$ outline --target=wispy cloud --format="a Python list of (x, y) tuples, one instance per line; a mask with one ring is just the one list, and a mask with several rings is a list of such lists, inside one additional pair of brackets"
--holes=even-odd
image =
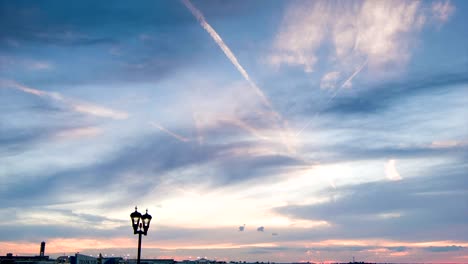
[(301, 4), (292, 4), (285, 13), (280, 29), (273, 44), (273, 51), (269, 58), (270, 64), (276, 67), (283, 65), (296, 66), (302, 66), (305, 72), (310, 72), (314, 71), (314, 67), (318, 59), (316, 51), (319, 47), (326, 36), (326, 27), (330, 19), (330, 6), (325, 1), (301, 2)]
[(104, 131), (98, 127), (80, 127), (78, 128), (69, 129), (58, 131), (55, 135), (56, 137), (62, 139), (73, 139), (85, 137), (93, 137), (98, 135), (102, 133)]
[(106, 117), (119, 120), (128, 118), (128, 114), (125, 112), (119, 111), (104, 107), (88, 103), (78, 102), (70, 102), (70, 107), (77, 112), (83, 113), (95, 116), (102, 117)]
[(461, 147), (466, 146), (468, 145), (468, 141), (447, 140), (446, 140), (442, 141), (433, 141), (430, 146), (432, 148), (436, 148), (436, 149), (440, 148), (444, 148)]
[(65, 97), (59, 93), (55, 92), (50, 92), (41, 90), (23, 85), (14, 81), (8, 80), (1, 80), (0, 85), (3, 87), (15, 89), (20, 91), (40, 97), (47, 98), (61, 103), (67, 106), (74, 111), (81, 113), (95, 116), (100, 117), (105, 117), (119, 120), (128, 118), (128, 114), (125, 112), (115, 110), (105, 107)]
[(1, 54), (0, 57), (0, 69), (4, 70), (8, 69), (9, 71), (13, 67), (17, 67), (22, 69), (26, 69), (34, 71), (45, 71), (52, 70), (54, 67), (53, 63), (44, 60), (30, 59), (22, 58), (20, 57)]
[(325, 89), (332, 89), (336, 87), (340, 77), (340, 72), (336, 71), (332, 71), (327, 73), (322, 77), (320, 85), (320, 88)]
[(440, 22), (444, 23), (448, 21), (451, 15), (452, 16), (455, 11), (455, 7), (453, 6), (449, 0), (445, 0), (447, 1), (439, 1), (433, 2), (431, 6), (434, 18)]
[[(330, 72), (334, 72), (335, 77), (339, 73), (344, 75), (351, 74), (342, 86), (347, 87), (362, 69), (363, 59), (372, 71), (379, 71), (380, 75), (385, 75), (381, 69), (390, 65), (404, 66), (412, 55), (415, 39), (431, 14), (431, 10), (424, 7), (424, 3), (417, 1), (373, 1), (369, 0), (360, 2), (343, 2), (325, 1), (297, 2), (291, 3), (284, 15), (279, 31), (275, 38), (269, 62), (274, 66), (288, 65), (293, 66), (302, 66), (305, 72), (312, 72), (320, 58), (325, 58), (332, 69), (322, 78), (322, 86), (330, 86), (331, 77)], [(449, 1), (432, 3), (432, 12), (440, 21), (446, 22), (455, 9)], [(334, 49), (330, 52), (325, 52), (319, 48), (326, 44), (331, 44)], [(395, 71), (400, 68), (394, 66)]]
[(48, 70), (53, 68), (52, 64), (51, 64), (47, 62), (39, 61), (34, 61), (36, 62), (32, 62), (28, 65), (29, 67), (30, 68), (36, 70)]

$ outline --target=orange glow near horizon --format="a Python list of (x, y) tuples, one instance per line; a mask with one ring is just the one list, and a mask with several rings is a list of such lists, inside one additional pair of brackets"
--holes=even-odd
[[(240, 243), (206, 243), (195, 245), (189, 241), (182, 243), (174, 241), (161, 241), (155, 242), (145, 241), (145, 249), (158, 249), (164, 251), (169, 251), (164, 254), (172, 258), (181, 260), (191, 256), (186, 256), (180, 252), (176, 252), (176, 250), (228, 250), (248, 248), (273, 248), (283, 246), (300, 248), (319, 247), (316, 251), (311, 252), (308, 250), (304, 252), (309, 256), (317, 254), (321, 255), (320, 247), (338, 246), (375, 246), (375, 249), (364, 250), (361, 252), (366, 252), (374, 256), (390, 258), (410, 257), (414, 252), (409, 251), (399, 252), (393, 252), (385, 247), (403, 246), (415, 249), (420, 249), (431, 246), (450, 246), (454, 245), (468, 247), (468, 243), (459, 243), (455, 241), (408, 242), (402, 242), (378, 240), (326, 240), (318, 242), (310, 242), (305, 244), (287, 242), (283, 243), (254, 243), (250, 244)], [(47, 241), (47, 254), (59, 254), (88, 251), (86, 250), (106, 249), (135, 248), (135, 239), (131, 238), (116, 238), (108, 240), (93, 238), (74, 239), (66, 238), (56, 238)], [(0, 242), (0, 254), (4, 255), (8, 253), (19, 254), (37, 254), (39, 247), (39, 242), (34, 243), (26, 241), (20, 241), (18, 242)], [(460, 259), (466, 259), (468, 256), (454, 256), (454, 258), (447, 262), (456, 262)], [(280, 258), (287, 258), (286, 254)], [(282, 252), (277, 252), (277, 254), (285, 254)], [(327, 263), (324, 259), (319, 261)]]

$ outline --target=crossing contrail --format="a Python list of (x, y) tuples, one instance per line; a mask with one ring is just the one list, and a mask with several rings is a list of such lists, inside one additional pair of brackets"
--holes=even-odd
[[(343, 83), (326, 102), (325, 105), (329, 103), (335, 98), (342, 88), (343, 88), (350, 83), (355, 76), (360, 73), (367, 64), (368, 63), (368, 59), (366, 59), (363, 64), (360, 65), (353, 73), (350, 77), (343, 82)], [(314, 119), (319, 116), (319, 112), (316, 112), (313, 116), (296, 134), (296, 136), (298, 136), (310, 125), (313, 120)]]
[(226, 118), (219, 118), (218, 121), (219, 121), (231, 124), (239, 127), (248, 132), (257, 138), (263, 140), (269, 140), (269, 138), (261, 134), (257, 129), (252, 126), (251, 126), (246, 122), (240, 119), (236, 118), (230, 118), (224, 117)]
[(182, 136), (171, 131), (162, 126), (155, 122), (149, 122), (149, 124), (165, 133), (182, 142), (186, 142), (190, 141), (190, 139)]
[(239, 62), (234, 54), (211, 25), (207, 22), (203, 14), (188, 0), (182, 0), (183, 4), (189, 9), (193, 16), (197, 19), (200, 24), (211, 37), (215, 42), (221, 49), (225, 55), (236, 68), (238, 71), (248, 83), (252, 90), (259, 96), (261, 100), (264, 104), (270, 110), (272, 114), (272, 120), (279, 129), (280, 140), (284, 142), (286, 146), (289, 151), (294, 152), (294, 144), (291, 142), (294, 137), (289, 128), (287, 123), (280, 114), (275, 111), (272, 104), (263, 92), (252, 80), (247, 72)]
[(246, 71), (238, 61), (236, 57), (230, 49), (216, 31), (208, 23), (203, 15), (200, 10), (199, 10), (188, 0), (181, 0), (184, 4), (190, 11), (193, 15), (199, 22), (200, 24), (207, 32), (222, 50), (226, 56), (236, 68), (239, 72), (249, 84), (254, 91), (262, 100), (268, 107), (272, 108), (271, 102), (267, 98), (260, 88), (254, 83)]
[(366, 59), (362, 65), (360, 65), (356, 71), (341, 85), (340, 89), (344, 87), (349, 84), (354, 77), (361, 72), (363, 68), (367, 65), (368, 61), (368, 59)]

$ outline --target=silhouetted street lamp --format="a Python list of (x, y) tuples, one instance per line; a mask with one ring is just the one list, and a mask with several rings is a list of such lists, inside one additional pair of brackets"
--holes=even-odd
[(139, 234), (138, 247), (137, 264), (140, 264), (141, 248), (141, 242), (142, 234), (146, 236), (149, 228), (150, 222), (152, 218), (151, 215), (148, 214), (148, 210), (146, 210), (146, 214), (142, 215), (137, 211), (137, 207), (135, 205), (135, 212), (131, 213), (130, 216), (132, 221), (132, 225), (134, 232), (134, 234)]

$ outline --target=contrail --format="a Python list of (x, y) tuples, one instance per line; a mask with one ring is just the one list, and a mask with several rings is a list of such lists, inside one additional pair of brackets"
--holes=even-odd
[(160, 125), (155, 122), (149, 122), (149, 124), (156, 128), (157, 128), (163, 132), (164, 132), (169, 135), (182, 142), (187, 142), (191, 140), (187, 138), (173, 132)]
[(269, 138), (265, 136), (264, 136), (255, 128), (251, 126), (242, 120), (237, 118), (229, 118), (225, 117), (227, 118), (219, 118), (218, 121), (219, 121), (235, 125), (247, 131), (253, 135), (257, 138), (263, 140), (269, 140)]
[(344, 87), (358, 74), (359, 74), (366, 65), (368, 62), (368, 58), (366, 58), (366, 59), (362, 65), (341, 85), (340, 89)]
[[(283, 130), (287, 130), (288, 134), (293, 135), (289, 131), (287, 124), (280, 114), (275, 111), (271, 103), (263, 92), (252, 80), (246, 71), (239, 62), (236, 57), (230, 49), (215, 30), (208, 23), (202, 13), (188, 0), (182, 0), (183, 4), (189, 9), (193, 16), (197, 19), (200, 24), (222, 50), (226, 56), (236, 68), (239, 72), (249, 84), (255, 93), (259, 96), (262, 101), (269, 109), (272, 113), (274, 117), (274, 122)], [(289, 141), (281, 130), (280, 135), (283, 141), (287, 143), (287, 147), (290, 151), (292, 146), (288, 143)]]
[(196, 8), (189, 0), (181, 0), (184, 4), (191, 12), (194, 16), (199, 22), (202, 27), (203, 27), (222, 50), (226, 56), (237, 69), (244, 78), (255, 92), (262, 100), (268, 107), (272, 108), (270, 101), (266, 97), (259, 87), (253, 82), (248, 74), (238, 61), (236, 57), (230, 49), (225, 43), (219, 35), (207, 22), (201, 11)]
[(40, 97), (49, 98), (62, 103), (69, 106), (73, 111), (100, 117), (107, 117), (115, 119), (128, 119), (128, 114), (124, 112), (118, 111), (104, 107), (84, 102), (79, 102), (65, 97), (58, 93), (45, 91), (25, 86), (14, 81), (8, 80), (1, 80), (1, 85), (7, 87), (14, 89)]
[[(362, 69), (366, 66), (368, 62), (368, 58), (367, 57), (363, 64), (359, 66), (353, 74), (347, 79), (343, 83), (327, 101), (325, 104), (325, 105), (331, 102), (337, 95), (341, 90), (343, 88), (349, 83), (350, 83), (353, 78), (362, 71)], [(307, 128), (313, 120), (314, 119), (319, 116), (319, 112), (316, 112), (312, 118), (302, 127), (296, 135), (297, 136), (299, 136), (303, 131), (303, 130)]]

